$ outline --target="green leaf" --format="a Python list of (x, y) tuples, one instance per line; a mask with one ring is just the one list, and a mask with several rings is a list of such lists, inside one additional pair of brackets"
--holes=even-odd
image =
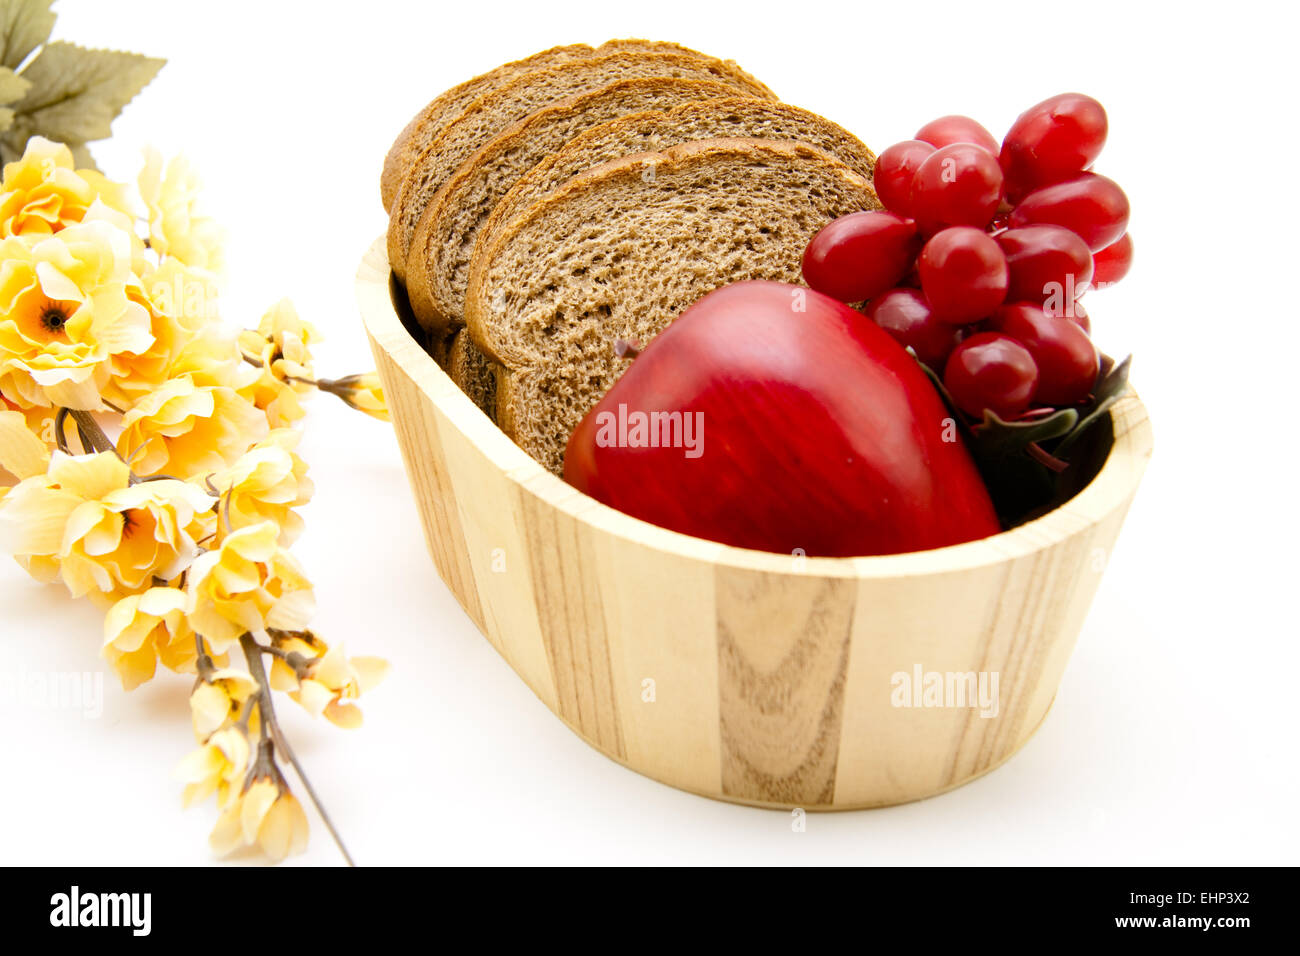
[(962, 426), (972, 445), (972, 451), (979, 457), (1004, 457), (1024, 451), (1030, 443), (1049, 440), (1067, 434), (1078, 422), (1078, 413), (1073, 409), (1062, 409), (1043, 416), (1012, 422), (1005, 422), (995, 414), (986, 410), (983, 421), (972, 426), (963, 412), (959, 410), (938, 373), (918, 359), (918, 364), (930, 379), (954, 419)]
[(23, 78), (32, 84), (25, 96), (13, 105), (20, 118), (14, 129), (23, 128), (29, 136), (39, 134), (72, 146), (111, 136), (111, 122), (139, 91), (152, 80), (166, 61), (132, 53), (84, 48), (57, 40), (47, 44), (23, 72)]
[(984, 420), (972, 429), (981, 454), (991, 456), (1007, 456), (1024, 452), (1031, 443), (1047, 441), (1070, 433), (1076, 426), (1079, 420), (1078, 412), (1072, 408), (1064, 408), (1040, 417), (1009, 422), (1003, 420), (990, 410), (985, 410)]
[[(30, 87), (30, 83), (7, 67), (0, 67), (0, 133), (7, 131), (14, 125), (16, 115), (15, 110), (5, 104), (9, 104), (24, 97)], [(0, 160), (7, 161), (8, 155), (0, 150)]]
[(30, 82), (23, 77), (7, 67), (0, 67), (0, 105), (6, 105), (11, 104), (25, 97), (31, 86)]
[(1105, 415), (1127, 388), (1132, 358), (1131, 354), (1117, 364), (1107, 356), (1103, 356), (1103, 370), (1093, 396), (1092, 404), (1084, 409), (1080, 421), (1071, 432), (1064, 437), (1054, 450), (1054, 454), (1060, 455), (1070, 448), (1085, 432)]
[(1130, 358), (1117, 364), (1103, 354), (1099, 379), (1089, 403), (1079, 408), (1045, 409), (1042, 413), (1008, 423), (987, 410), (982, 421), (974, 422), (957, 407), (936, 371), (919, 362), (955, 420), (960, 424), (968, 447), (988, 489), (1003, 528), (1013, 527), (1046, 513), (1081, 490), (1101, 466), (1108, 447), (1106, 429), (1092, 427), (1106, 420), (1106, 413), (1126, 388)]
[(32, 51), (48, 40), (57, 16), (49, 9), (53, 0), (0, 0), (0, 65), (15, 70)]

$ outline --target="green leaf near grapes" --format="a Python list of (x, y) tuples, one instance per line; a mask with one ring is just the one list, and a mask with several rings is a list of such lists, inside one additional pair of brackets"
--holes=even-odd
[(1082, 410), (1078, 425), (1069, 433), (1065, 435), (1055, 449), (1058, 454), (1065, 454), (1072, 445), (1110, 409), (1127, 388), (1132, 356), (1128, 356), (1118, 363), (1108, 356), (1102, 355), (1098, 384), (1088, 405)]
[(967, 445), (987, 485), (1004, 527), (1012, 527), (1044, 514), (1081, 490), (1101, 467), (1109, 440), (1098, 425), (1109, 420), (1106, 414), (1127, 388), (1131, 356), (1118, 362), (1102, 354), (1098, 381), (1088, 402), (1076, 408), (1044, 409), (1009, 422), (986, 410), (983, 419), (975, 422), (958, 408), (936, 371), (919, 362), (961, 429)]

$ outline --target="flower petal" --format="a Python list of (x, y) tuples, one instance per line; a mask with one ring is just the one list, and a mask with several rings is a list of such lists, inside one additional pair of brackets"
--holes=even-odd
[(21, 479), (45, 473), (48, 466), (50, 452), (45, 443), (29, 430), (26, 418), (21, 412), (5, 410), (0, 412), (0, 470), (4, 470)]

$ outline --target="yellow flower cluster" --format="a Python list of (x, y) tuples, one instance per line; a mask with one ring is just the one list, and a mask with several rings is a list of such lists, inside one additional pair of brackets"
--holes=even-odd
[(278, 861), (305, 849), (308, 833), (308, 822), (301, 805), (281, 780), (267, 777), (257, 780), (224, 810), (211, 835), (210, 842), (216, 852), (223, 855), (243, 846), (259, 846), (270, 859)]
[(126, 596), (115, 603), (108, 611), (105, 620), (104, 654), (118, 673), (125, 689), (131, 689), (154, 677), (158, 660), (175, 672), (194, 672), (197, 653), (194, 633), (185, 615), (187, 597), (178, 588), (161, 586)]
[(262, 633), (269, 628), (289, 629), (306, 626), (314, 609), (314, 597), (310, 583), (294, 558), (278, 542), (278, 530), (273, 522), (266, 521), (230, 532), (216, 549), (207, 551), (191, 563), (187, 576), (190, 620), (195, 629), (211, 642), (217, 652), (224, 652), (246, 632)]
[(110, 601), (146, 589), (154, 579), (167, 581), (178, 576), (194, 560), (198, 550), (195, 536), (203, 536), (214, 498), (192, 484), (174, 479), (132, 483), (130, 469), (113, 453), (71, 456), (56, 450), (46, 472), (23, 480), (7, 494), (0, 508), (0, 547), (19, 558), (33, 575), (46, 582), (61, 578), (73, 596), (93, 595)]
[[(287, 302), (277, 303), (244, 338), (221, 324), (219, 313), (220, 232), (211, 220), (196, 213), (197, 178), (181, 158), (167, 163), (150, 151), (138, 182), (138, 198), (93, 171), (76, 169), (68, 148), (36, 137), (20, 160), (5, 166), (0, 189), (0, 394), (7, 406), (44, 426), (57, 407), (120, 415), (120, 452), (139, 454), (128, 461), (138, 475), (194, 473), (230, 466), (253, 441), (303, 418), (302, 397), (311, 390), (311, 348), (321, 337)], [(248, 361), (247, 336), (261, 343), (259, 367)], [(136, 229), (138, 209), (144, 208), (143, 227)]]
[(0, 195), (0, 236), (23, 235), (50, 235), (70, 225), (81, 222), (92, 204), (99, 199), (115, 209), (126, 206), (126, 190), (93, 170), (74, 170), (71, 151), (67, 147), (39, 137), (30, 140), (22, 160), (5, 167), (3, 191)]
[(183, 156), (173, 157), (164, 169), (163, 157), (156, 149), (146, 149), (146, 161), (138, 179), (140, 193), (148, 212), (148, 230), (151, 247), (161, 256), (173, 258), (194, 267), (220, 273), (223, 263), (221, 230), (213, 220), (199, 215), (196, 208), (200, 184), (197, 175)]
[(314, 716), (323, 715), (338, 727), (353, 728), (361, 725), (363, 715), (354, 702), (362, 693), (378, 685), (387, 674), (388, 664), (384, 659), (369, 657), (345, 658), (342, 646), (328, 647), (309, 631), (272, 634), (278, 652), (272, 666), (271, 683), (273, 688), (290, 692), (290, 696)]
[(231, 466), (204, 478), (203, 485), (221, 497), (226, 519), (233, 528), (269, 521), (278, 529), (279, 543), (287, 547), (297, 539), (303, 530), (303, 520), (295, 509), (309, 503), (315, 486), (307, 474), (307, 465), (295, 452), (301, 433), (286, 427), (271, 431), (266, 438), (256, 443)]
[[(287, 747), (275, 717), (272, 689), (344, 728), (361, 724), (357, 698), (383, 677), (387, 664), (375, 658), (349, 658), (307, 630), (314, 607), (312, 584), (288, 549), (304, 530), (298, 510), (312, 498), (313, 485), (297, 449), (304, 397), (325, 390), (372, 417), (387, 419), (382, 389), (374, 373), (317, 381), (312, 352), (321, 334), (284, 299), (242, 333), (222, 321), (218, 303), (223, 257), (220, 229), (198, 210), (198, 180), (188, 163), (149, 150), (134, 190), (76, 166), (69, 148), (35, 136), (20, 159), (4, 166), (0, 187), (0, 545), (40, 581), (61, 581), (73, 596), (86, 596), (105, 606), (102, 653), (128, 690), (154, 678), (159, 666), (197, 678), (189, 703), (199, 747), (178, 768), (187, 805), (214, 795), (222, 812), (210, 842), (219, 851), (255, 844), (274, 860), (303, 848), (307, 819), (275, 763)], [(247, 670), (229, 663), (235, 649), (244, 652)]]

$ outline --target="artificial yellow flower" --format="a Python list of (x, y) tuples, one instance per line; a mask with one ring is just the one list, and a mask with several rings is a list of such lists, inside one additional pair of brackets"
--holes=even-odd
[(307, 413), (302, 403), (302, 396), (310, 391), (310, 387), (295, 383), (281, 381), (265, 370), (257, 370), (257, 374), (252, 382), (240, 388), (240, 393), (264, 414), (271, 429), (287, 428), (302, 420)]
[(256, 366), (260, 374), (245, 392), (259, 409), (264, 411), (272, 428), (284, 427), (293, 424), (305, 415), (300, 399), (311, 392), (313, 375), (311, 347), (320, 341), (320, 335), (314, 327), (301, 319), (289, 299), (283, 299), (264, 314), (257, 330), (245, 330), (238, 335), (239, 348), (246, 361)]
[(220, 497), (223, 514), (234, 529), (263, 521), (272, 521), (279, 529), (279, 542), (286, 547), (297, 539), (303, 528), (303, 520), (293, 509), (306, 504), (313, 494), (314, 486), (307, 474), (307, 464), (293, 451), (301, 437), (299, 432), (289, 429), (275, 429), (266, 438), (254, 445), (230, 467), (204, 478), (201, 483)]
[(210, 846), (222, 856), (242, 846), (258, 845), (270, 860), (278, 862), (290, 855), (301, 853), (306, 847), (309, 828), (306, 816), (299, 802), (281, 781), (262, 778), (255, 781), (219, 818), (210, 837)]
[(238, 719), (246, 702), (257, 693), (257, 684), (247, 672), (232, 668), (224, 668), (215, 671), (195, 687), (190, 696), (191, 716), (196, 735), (201, 742), (230, 721)]
[(0, 236), (29, 235), (50, 235), (68, 226), (82, 221), (88, 208), (97, 200), (121, 212), (129, 212), (125, 189), (92, 170), (77, 170), (69, 147), (38, 136), (28, 139), (24, 154), (19, 160), (5, 165), (0, 190)]
[(72, 595), (116, 596), (141, 590), (155, 577), (170, 581), (192, 560), (197, 548), (192, 534), (197, 514), (211, 508), (214, 499), (197, 487), (175, 479), (130, 484), (130, 469), (112, 452), (74, 456), (55, 451), (45, 474), (24, 479), (0, 501), (0, 548), (16, 556), (34, 576), (48, 581), (60, 576)]
[(145, 163), (138, 177), (138, 188), (147, 208), (150, 246), (163, 258), (174, 258), (188, 266), (216, 273), (222, 271), (223, 263), (221, 230), (214, 220), (197, 214), (196, 207), (200, 185), (198, 176), (184, 157), (175, 155), (164, 167), (162, 156), (156, 149), (145, 150)]
[(213, 324), (201, 329), (187, 341), (175, 358), (168, 373), (168, 378), (187, 377), (199, 387), (222, 387), (231, 389), (253, 405), (250, 388), (259, 376), (259, 372), (242, 361), (231, 328), (223, 324)]
[(389, 664), (381, 658), (367, 657), (347, 658), (341, 645), (331, 648), (309, 666), (308, 675), (289, 695), (315, 717), (322, 714), (335, 725), (348, 729), (359, 727), (362, 722), (362, 711), (352, 702), (381, 682), (387, 673)]
[(117, 448), (140, 475), (166, 474), (187, 477), (224, 468), (235, 461), (248, 446), (266, 435), (268, 428), (265, 416), (250, 402), (231, 387), (197, 384), (189, 374), (167, 381), (142, 397), (125, 412)]
[(149, 311), (141, 304), (138, 282), (132, 270), (132, 236), (98, 215), (112, 212), (97, 205), (88, 212), (86, 220), (43, 239), (10, 237), (0, 241), (0, 393), (20, 407), (57, 405), (77, 409), (100, 408), (100, 390), (111, 377), (111, 358), (122, 353), (141, 354), (153, 343)]
[[(44, 463), (38, 471), (44, 471), (51, 452), (59, 445), (56, 425), (58, 414), (58, 408), (33, 406), (25, 408), (9, 403), (0, 395), (0, 410), (8, 409), (19, 412), (24, 418), (27, 430), (32, 438), (44, 446)], [(71, 447), (80, 447), (79, 438), (74, 421), (69, 418), (64, 421), (64, 443), (72, 443)]]
[(261, 362), (278, 379), (300, 378), (313, 379), (311, 348), (320, 342), (321, 336), (314, 326), (300, 318), (291, 301), (283, 298), (262, 316), (256, 332), (246, 331), (240, 335), (240, 344), (245, 354)]
[(272, 689), (280, 691), (297, 691), (301, 679), (306, 679), (313, 664), (329, 650), (328, 645), (307, 628), (295, 631), (275, 631), (270, 634), (274, 645), (279, 653), (273, 656), (269, 673), (269, 682)]
[(159, 659), (172, 671), (193, 671), (197, 653), (193, 632), (185, 618), (186, 597), (183, 591), (170, 587), (153, 587), (141, 593), (126, 596), (112, 606), (105, 616), (105, 638), (103, 653), (113, 666), (126, 690), (133, 689), (154, 676)]
[(196, 631), (207, 639), (217, 652), (225, 652), (243, 633), (264, 631), (269, 628), (295, 630), (304, 627), (314, 610), (314, 596), (311, 585), (297, 562), (278, 542), (279, 530), (273, 522), (267, 521), (228, 532), (218, 548), (200, 555), (187, 572), (190, 622)]
[(153, 308), (160, 312), (173, 317), (185, 328), (195, 330), (207, 324), (217, 323), (220, 318), (220, 285), (215, 276), (203, 269), (189, 266), (175, 258), (164, 258), (156, 267), (146, 267), (141, 274), (142, 285)]
[(50, 453), (48, 444), (39, 437), (42, 430), (39, 425), (34, 430), (27, 414), (21, 411), (10, 409), (4, 401), (0, 398), (0, 496), (8, 484), (3, 478), (6, 473), (16, 479), (22, 479), (44, 473), (48, 466)]
[(242, 372), (242, 364), (231, 332), (216, 319), (217, 286), (208, 276), (169, 258), (157, 269), (148, 269), (142, 277), (141, 303), (149, 310), (152, 344), (140, 354), (122, 353), (113, 358), (110, 384), (104, 391), (105, 399), (120, 407), (128, 406), (169, 379), (191, 371), (198, 384), (241, 384), (256, 377)]
[(176, 768), (174, 775), (186, 784), (183, 794), (183, 805), (188, 807), (216, 793), (218, 807), (227, 807), (238, 793), (249, 764), (250, 747), (247, 735), (242, 727), (234, 726), (215, 731), (203, 745), (186, 756)]
[(383, 421), (391, 421), (381, 382), (376, 371), (353, 375), (323, 383), (319, 386), (340, 398), (350, 406), (370, 416)]

